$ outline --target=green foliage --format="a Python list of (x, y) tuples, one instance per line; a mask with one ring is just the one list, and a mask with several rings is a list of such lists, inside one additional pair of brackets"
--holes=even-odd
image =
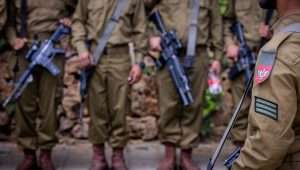
[(218, 0), (219, 2), (220, 9), (221, 15), (225, 15), (228, 9), (228, 3), (229, 5), (228, 0)]
[(213, 94), (208, 90), (206, 90), (205, 97), (204, 105), (204, 109), (202, 113), (202, 117), (201, 136), (204, 137), (209, 137), (211, 134), (213, 130), (214, 126), (213, 119), (214, 113), (215, 113), (220, 110), (221, 106), (221, 99), (223, 95), (222, 93), (218, 94)]

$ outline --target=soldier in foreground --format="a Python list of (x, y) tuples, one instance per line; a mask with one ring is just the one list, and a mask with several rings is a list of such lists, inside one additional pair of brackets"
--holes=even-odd
[[(228, 9), (224, 17), (224, 21), (225, 29), (224, 33), (225, 35), (225, 44), (226, 54), (229, 60), (233, 62), (237, 62), (239, 55), (239, 44), (235, 40), (234, 36), (230, 28), (234, 22), (238, 21), (242, 24), (245, 34), (246, 42), (249, 47), (252, 51), (255, 56), (260, 46), (261, 38), (268, 36), (265, 34), (260, 34), (261, 27), (269, 29), (263, 24), (264, 16), (265, 18), (264, 12), (259, 6), (256, 0), (229, 0)], [(250, 102), (250, 96), (245, 101), (241, 109), (241, 112), (235, 125), (232, 130), (231, 134), (232, 140), (235, 145), (242, 146), (244, 142), (246, 137), (247, 125), (247, 121)], [(231, 78), (231, 89), (233, 97), (234, 104), (237, 105), (245, 89), (245, 84), (246, 78), (243, 74), (239, 74), (238, 76)]]
[[(56, 134), (56, 131), (58, 127), (58, 119), (56, 114), (57, 108), (62, 96), (62, 78), (63, 72), (57, 77), (51, 75), (47, 70), (40, 68), (33, 73), (33, 80), (20, 97), (16, 104), (16, 129), (17, 143), (24, 153), (24, 160), (18, 165), (17, 169), (22, 170), (37, 169), (38, 165), (36, 156), (36, 152), (40, 149), (39, 162), (39, 168), (45, 170), (53, 170), (54, 166), (51, 157), (51, 153), (52, 149), (58, 141)], [(10, 6), (11, 10), (9, 18), (15, 18), (15, 21), (9, 21), (6, 33), (9, 43), (17, 53), (18, 66), (20, 69), (18, 73), (18, 76), (25, 70), (29, 63), (25, 56), (33, 41), (34, 40), (45, 40), (50, 37), (56, 28), (59, 22), (69, 25), (71, 23), (66, 12), (66, 2), (59, 0), (53, 0), (49, 1), (37, 0), (28, 1), (24, 0), (20, 1), (15, 0), (10, 2)], [(63, 71), (64, 55), (55, 56), (54, 63), (57, 65), (61, 71)], [(39, 115), (41, 122), (37, 125), (37, 119)]]
[[(193, 97), (194, 101), (190, 107), (184, 107), (181, 103), (167, 67), (164, 68), (157, 73), (157, 79), (159, 95), (159, 103), (161, 115), (159, 122), (160, 136), (160, 141), (165, 147), (165, 156), (161, 161), (158, 168), (160, 170), (173, 170), (176, 165), (176, 149), (178, 146), (181, 150), (180, 163), (181, 168), (185, 170), (194, 170), (199, 168), (192, 162), (192, 149), (197, 146), (199, 142), (199, 138), (201, 121), (201, 113), (203, 102), (202, 98), (207, 85), (208, 65), (209, 60), (207, 52), (208, 43), (212, 41), (212, 46), (215, 50), (215, 54), (216, 58), (220, 58), (222, 51), (222, 28), (221, 17), (218, 6), (217, 1), (201, 0), (200, 3), (200, 12), (198, 16), (199, 24), (197, 25), (198, 33), (196, 44), (196, 56), (194, 57), (192, 67), (187, 70), (191, 81)], [(156, 4), (155, 9), (159, 10), (168, 30), (175, 29), (183, 47), (179, 52), (180, 60), (183, 60), (187, 48), (189, 20), (193, 5), (193, 1), (169, 0), (163, 0)], [(161, 45), (160, 47), (161, 38), (153, 35), (150, 39), (150, 50), (153, 52), (161, 52)]]
[[(98, 63), (94, 63), (95, 65), (88, 83), (88, 110), (91, 116), (91, 120), (89, 134), (89, 139), (93, 146), (93, 154), (91, 170), (105, 170), (109, 168), (105, 156), (105, 143), (108, 142), (113, 149), (112, 162), (112, 169), (117, 170), (123, 170), (127, 169), (123, 153), (125, 147), (127, 143), (126, 116), (129, 110), (128, 90), (129, 86), (137, 82), (141, 77), (141, 72), (140, 63), (143, 57), (142, 49), (146, 47), (146, 38), (144, 34), (146, 30), (146, 19), (144, 5), (143, 1), (139, 0), (129, 0), (126, 5), (116, 26), (111, 35), (107, 40), (106, 46), (101, 59)], [(90, 66), (97, 56), (91, 56), (97, 45), (104, 42), (98, 42), (99, 37), (102, 37), (103, 32), (106, 28), (107, 24), (118, 3), (123, 1), (111, 0), (102, 1), (96, 0), (80, 0), (75, 13), (72, 27), (73, 31), (73, 45), (77, 48), (82, 69)], [(131, 66), (128, 43), (134, 42), (136, 49), (136, 62)]]
[(296, 170), (300, 169), (299, 129), (300, 125), (300, 114), (299, 110), (300, 104), (299, 100), (300, 80), (300, 12), (300, 0), (258, 0), (263, 8), (277, 8), (280, 19), (275, 24), (273, 28), (274, 33), (273, 37), (261, 50), (259, 54), (255, 70), (254, 83), (252, 91), (252, 95), (247, 136), (244, 146), (239, 157), (233, 165), (233, 170), (243, 170), (247, 169), (256, 170)]

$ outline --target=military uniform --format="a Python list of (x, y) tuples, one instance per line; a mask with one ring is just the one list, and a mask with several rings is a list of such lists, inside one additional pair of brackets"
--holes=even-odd
[[(222, 21), (217, 1), (211, 1), (205, 0), (200, 2), (200, 8), (198, 31), (196, 55), (192, 68), (189, 72), (191, 83), (192, 92), (194, 100), (193, 105), (185, 109), (181, 102), (167, 67), (157, 72), (157, 80), (159, 96), (160, 115), (159, 124), (159, 133), (160, 141), (164, 144), (170, 143), (186, 150), (192, 149), (194, 147), (198, 145), (201, 123), (201, 113), (203, 102), (203, 98), (204, 92), (207, 86), (207, 81), (209, 60), (207, 52), (207, 48), (209, 43), (216, 49), (215, 54), (216, 58), (220, 58), (222, 51)], [(189, 20), (192, 7), (192, 1), (172, 0), (162, 0), (155, 8), (159, 10), (168, 30), (175, 29), (177, 34), (185, 48), (180, 51), (181, 60), (185, 55), (186, 47), (188, 36)]]
[[(237, 43), (234, 38), (234, 36), (231, 32), (230, 28), (232, 24), (235, 20), (239, 21), (244, 27), (245, 35), (248, 46), (252, 49), (254, 53), (260, 48), (260, 42), (261, 38), (259, 34), (259, 25), (263, 22), (264, 18), (264, 12), (259, 6), (257, 0), (229, 0), (229, 6), (227, 11), (224, 17), (224, 23), (225, 27), (224, 31), (225, 37), (225, 46), (226, 50), (230, 45), (238, 44)], [(244, 142), (246, 135), (247, 123), (248, 113), (250, 102), (250, 98), (246, 98), (245, 102), (241, 109), (240, 114), (236, 123), (231, 132), (232, 140), (234, 142)], [(237, 105), (241, 98), (245, 89), (245, 86), (243, 74), (242, 74), (235, 79), (231, 81), (231, 89), (233, 97), (234, 104)]]
[[(287, 26), (300, 22), (300, 12), (295, 12), (281, 18), (274, 26), (274, 36), (262, 49), (259, 55), (257, 64), (255, 70), (254, 84), (252, 92), (252, 100), (250, 110), (247, 137), (245, 144), (238, 159), (235, 163), (233, 169), (238, 170), (252, 169), (259, 170), (296, 170), (300, 169), (300, 150), (299, 139), (300, 116), (299, 109), (300, 105), (299, 101), (300, 75), (300, 53), (299, 49), (300, 45), (300, 36), (299, 32), (288, 32), (284, 31)], [(299, 25), (297, 29), (299, 30)]]
[[(25, 90), (17, 103), (17, 115), (16, 113), (17, 128), (16, 126), (18, 144), (23, 148), (36, 150), (34, 149), (41, 148), (49, 149), (53, 147), (57, 141), (56, 135), (55, 135), (58, 123), (56, 116), (57, 105), (60, 99), (61, 93), (59, 86), (62, 85), (61, 80), (61, 76), (57, 77), (52, 76), (49, 72), (41, 68), (40, 70), (35, 72), (34, 76), (34, 80)], [(56, 28), (58, 21), (66, 15), (64, 15), (65, 9), (65, 5), (64, 1), (49, 1), (47, 2), (39, 0), (35, 0), (27, 2), (29, 12), (27, 22), (28, 36), (29, 42), (33, 41), (34, 37), (40, 40), (44, 40), (50, 37), (53, 32)], [(16, 27), (11, 26), (13, 24), (9, 24), (7, 31), (8, 40), (12, 45), (18, 36), (21, 25), (20, 22), (20, 1), (12, 1), (13, 10), (16, 15)], [(25, 70), (28, 65), (28, 61), (24, 57), (30, 45), (30, 44), (19, 54), (20, 74)], [(62, 71), (60, 75), (63, 75), (63, 67), (64, 60), (63, 56), (56, 56), (53, 62), (58, 65), (59, 69)], [(36, 125), (35, 120), (39, 114), (43, 117), (41, 125), (39, 129), (37, 133), (35, 127)]]
[[(143, 55), (142, 51), (146, 45), (146, 38), (144, 34), (146, 29), (146, 16), (143, 1), (137, 0), (129, 0), (124, 13), (121, 17), (118, 24), (110, 37), (104, 53), (100, 61), (96, 66), (89, 82), (88, 93), (88, 110), (91, 116), (91, 121), (89, 134), (89, 138), (94, 147), (94, 151), (97, 150), (97, 146), (101, 145), (109, 141), (110, 145), (116, 150), (125, 148), (127, 142), (126, 121), (126, 115), (129, 110), (128, 87), (128, 76), (131, 68), (131, 64), (129, 52), (128, 43), (134, 42), (136, 49), (136, 63), (141, 62)], [(80, 0), (74, 16), (73, 27), (73, 43), (80, 54), (89, 51), (86, 42), (91, 42), (91, 51), (94, 51), (98, 39), (102, 34), (107, 22), (112, 14), (118, 1), (116, 0), (105, 0), (101, 1), (95, 0)]]
[[(195, 58), (193, 68), (190, 72), (193, 96), (195, 101), (191, 107), (187, 108), (183, 108), (176, 90), (168, 70), (167, 67), (157, 73), (157, 78), (159, 93), (159, 101), (161, 116), (159, 121), (160, 135), (161, 142), (170, 142), (175, 144), (182, 148), (191, 148), (198, 145), (199, 140), (199, 136), (201, 120), (201, 109), (203, 94), (207, 84), (208, 66), (207, 43), (212, 36), (212, 44), (217, 48), (215, 55), (220, 58), (222, 51), (221, 19), (218, 10), (217, 4), (209, 1), (201, 1), (200, 7), (201, 6), (199, 18), (197, 50), (196, 52), (197, 56)], [(175, 29), (184, 46), (187, 44), (188, 29), (189, 21), (189, 15), (191, 10), (189, 1), (171, 0), (164, 0), (155, 7), (159, 10), (166, 25), (168, 30)], [(181, 56), (184, 56), (185, 52), (181, 52)]]
[[(16, 129), (17, 143), (25, 152), (25, 157), (24, 161), (29, 160), (35, 162), (35, 155), (34, 151), (40, 149), (46, 152), (41, 152), (41, 157), (50, 157), (50, 151), (58, 141), (56, 134), (56, 131), (58, 127), (57, 106), (61, 102), (62, 90), (63, 87), (62, 78), (64, 71), (64, 55), (59, 55), (54, 58), (53, 62), (57, 65), (61, 72), (59, 76), (53, 76), (46, 70), (42, 68), (37, 68), (33, 74), (33, 82), (30, 83), (18, 100), (16, 106)], [(21, 1), (15, 0), (10, 3), (12, 18), (15, 17), (15, 22), (10, 22), (6, 31), (7, 37), (10, 44), (13, 45), (15, 41), (20, 35), (22, 23), (27, 22), (26, 27), (27, 33), (21, 38), (27, 38), (28, 42), (23, 49), (17, 52), (17, 62), (20, 69), (17, 75), (17, 77), (21, 75), (30, 63), (24, 58), (34, 39), (40, 40), (44, 40), (50, 37), (55, 30), (60, 19), (61, 19), (69, 15), (66, 14), (66, 1), (56, 0), (47, 1), (39, 0), (28, 0), (26, 3), (27, 12), (26, 21), (21, 21)], [(37, 125), (37, 119), (39, 115), (41, 118), (41, 122)], [(25, 168), (21, 166), (28, 165), (24, 163), (21, 163), (19, 168)]]
[(6, 11), (6, 0), (0, 0), (0, 30), (2, 30), (4, 25), (6, 21), (7, 16)]

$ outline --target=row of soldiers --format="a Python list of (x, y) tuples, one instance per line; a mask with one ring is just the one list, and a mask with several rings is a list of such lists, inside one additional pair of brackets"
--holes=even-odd
[[(299, 26), (294, 26), (287, 31), (282, 28), (299, 22), (300, 0), (229, 0), (227, 10), (222, 19), (217, 0), (200, 0), (200, 11), (198, 16), (196, 50), (192, 68), (188, 70), (194, 102), (190, 107), (183, 107), (178, 96), (167, 68), (160, 69), (157, 74), (157, 80), (159, 95), (159, 103), (161, 115), (159, 122), (160, 140), (165, 147), (165, 156), (158, 166), (158, 170), (173, 170), (176, 165), (176, 148), (180, 148), (180, 167), (185, 170), (193, 170), (198, 169), (192, 161), (192, 150), (199, 144), (199, 136), (203, 98), (209, 66), (208, 47), (214, 52), (214, 57), (210, 68), (216, 72), (220, 72), (220, 61), (224, 51), (230, 60), (237, 61), (239, 56), (239, 45), (230, 30), (230, 26), (236, 19), (244, 25), (246, 41), (256, 55), (260, 47), (260, 39), (273, 37), (269, 43), (265, 45), (259, 55), (254, 77), (255, 81), (252, 92), (252, 97), (247, 99), (237, 123), (232, 132), (232, 141), (238, 146), (243, 147), (240, 156), (234, 165), (233, 169), (255, 169), (259, 170), (288, 169), (297, 169), (299, 158), (297, 143), (299, 119), (298, 107), (299, 103), (299, 53), (297, 49), (299, 45)], [(189, 21), (193, 2), (186, 0), (129, 0), (126, 7), (106, 45), (104, 52), (100, 61), (93, 66), (93, 52), (97, 47), (98, 41), (113, 13), (118, 0), (79, 0), (77, 4), (70, 0), (53, 0), (49, 1), (35, 0), (17, 0), (9, 1), (1, 0), (0, 10), (1, 18), (0, 26), (12, 48), (17, 52), (20, 69), (17, 76), (25, 70), (29, 63), (24, 57), (34, 40), (45, 40), (55, 31), (58, 22), (72, 28), (71, 42), (78, 53), (78, 59), (81, 69), (95, 67), (89, 81), (87, 106), (91, 119), (89, 134), (89, 139), (93, 146), (92, 170), (104, 170), (109, 168), (105, 156), (105, 143), (109, 143), (113, 149), (112, 160), (112, 169), (119, 170), (127, 169), (123, 152), (128, 140), (127, 136), (125, 116), (129, 108), (128, 91), (131, 85), (140, 81), (143, 57), (148, 52), (154, 55), (161, 52), (161, 39), (158, 33), (148, 23), (146, 13), (153, 10), (159, 10), (168, 30), (174, 28), (184, 47), (179, 52), (180, 56), (184, 55), (187, 49)], [(21, 170), (30, 169), (55, 169), (51, 157), (51, 152), (57, 141), (56, 131), (58, 126), (56, 111), (62, 95), (62, 76), (55, 77), (42, 68), (38, 68), (33, 75), (34, 81), (30, 83), (16, 103), (16, 133), (18, 146), (24, 151), (24, 158), (17, 168)], [(272, 30), (264, 23), (265, 11), (259, 8), (259, 3), (265, 8), (278, 8), (279, 19)], [(243, 75), (232, 80), (232, 87), (235, 103), (239, 101), (245, 88)], [(128, 45), (132, 41), (136, 48), (136, 57), (133, 64), (128, 53)], [(55, 57), (54, 62), (63, 71), (64, 57), (61, 55)], [(41, 116), (41, 121), (37, 126), (36, 119)], [(39, 162), (36, 155), (39, 149)]]

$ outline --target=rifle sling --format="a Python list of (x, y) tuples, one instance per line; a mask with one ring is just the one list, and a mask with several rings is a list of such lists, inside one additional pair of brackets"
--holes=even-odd
[(184, 66), (188, 68), (192, 66), (193, 62), (193, 58), (195, 57), (196, 51), (197, 36), (198, 22), (198, 17), (200, 10), (200, 0), (192, 0), (192, 9), (190, 17), (189, 31), (188, 38), (186, 54), (186, 56), (184, 60)]
[(103, 33), (99, 38), (98, 40), (98, 44), (93, 54), (93, 64), (98, 64), (106, 46), (108, 42), (108, 41), (112, 34), (119, 21), (120, 18), (124, 11), (127, 4), (128, 0), (118, 0), (118, 1), (113, 14), (111, 18), (108, 21), (106, 25), (105, 29)]
[(21, 22), (20, 35), (22, 38), (26, 38), (28, 34), (27, 22), (28, 16), (28, 7), (27, 0), (21, 0), (20, 16)]

